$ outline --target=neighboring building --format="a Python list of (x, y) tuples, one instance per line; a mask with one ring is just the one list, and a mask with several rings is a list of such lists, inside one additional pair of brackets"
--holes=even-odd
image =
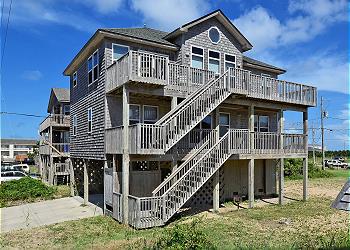
[(33, 149), (37, 146), (37, 141), (33, 139), (1, 139), (1, 163), (11, 163), (15, 162), (16, 158), (16, 156), (21, 155), (27, 159), (28, 153), (33, 153)]
[(69, 133), (70, 125), (70, 90), (62, 88), (52, 88), (47, 111), (50, 114), (41, 123), (39, 127), (40, 138), (39, 159), (41, 172), (43, 181), (51, 184), (68, 183), (70, 171), (69, 170), (69, 149), (70, 137)]
[[(218, 210), (220, 201), (247, 198), (249, 202), (249, 207), (253, 207), (255, 197), (270, 196), (280, 194), (280, 203), (283, 203), (283, 174), (284, 158), (304, 158), (304, 198), (307, 198), (307, 125), (308, 107), (316, 106), (316, 88), (309, 86), (277, 79), (285, 70), (245, 56), (244, 52), (253, 48), (250, 43), (222, 12), (218, 10), (184, 25), (169, 33), (149, 28), (126, 28), (98, 29), (66, 68), (64, 74), (70, 77), (71, 103), (71, 156), (77, 188), (87, 202), (88, 194), (104, 193), (105, 211), (118, 220), (138, 228), (150, 227), (165, 224), (181, 207), (213, 203), (214, 210)], [(283, 127), (283, 113), (287, 110), (303, 112), (304, 134), (285, 134)], [(278, 179), (276, 173), (279, 168)]]

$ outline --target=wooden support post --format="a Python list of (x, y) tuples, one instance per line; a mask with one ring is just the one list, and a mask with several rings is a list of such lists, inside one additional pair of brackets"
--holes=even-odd
[[(214, 175), (213, 178), (213, 210), (214, 212), (218, 212), (219, 211), (220, 197), (220, 185), (219, 178), (220, 180), (219, 168)], [(214, 128), (217, 130), (216, 135), (216, 141), (218, 141), (220, 136), (219, 119), (219, 108), (216, 108), (214, 112)]]
[(255, 161), (254, 159), (250, 159), (248, 162), (248, 208), (253, 208), (254, 206), (254, 165)]
[(70, 171), (70, 189), (72, 198), (74, 195), (75, 197), (75, 186), (74, 188), (75, 184), (74, 173), (74, 169), (71, 159), (67, 160), (69, 161)]
[(279, 125), (278, 130), (280, 138), (279, 142), (280, 154), (284, 154), (284, 150), (283, 147), (284, 143), (283, 138), (284, 140), (283, 136), (284, 128), (284, 119), (283, 110), (280, 110), (279, 114), (279, 118), (278, 125)]
[[(108, 163), (106, 158), (104, 162), (103, 178), (104, 188), (103, 205), (103, 212), (105, 216), (106, 212), (106, 201), (105, 197), (106, 193), (106, 189), (105, 184), (106, 186), (105, 178), (105, 174), (106, 176), (105, 172), (108, 167)], [(113, 194), (114, 188), (113, 189), (114, 183), (113, 183), (114, 181), (114, 177), (113, 179), (114, 174), (112, 170), (112, 196), (113, 198)]]
[(215, 212), (219, 212), (220, 196), (220, 186), (219, 182), (220, 178), (219, 170), (217, 170), (214, 175), (213, 178), (213, 211)]
[[(53, 185), (54, 174), (53, 157), (53, 151), (51, 147), (50, 147), (49, 151), (50, 155), (49, 154), (50, 159), (50, 163), (48, 183), (51, 185)], [(53, 136), (53, 130), (52, 125), (50, 125), (49, 130), (49, 142), (52, 146)], [(52, 121), (49, 122), (52, 123)]]
[(88, 204), (89, 192), (89, 184), (88, 167), (88, 161), (86, 160), (84, 160), (84, 166), (83, 164), (84, 174), (84, 205), (87, 205)]
[(177, 160), (176, 159), (172, 159), (171, 164), (171, 171), (172, 173), (177, 169), (178, 165)]
[(248, 107), (248, 121), (249, 137), (248, 137), (250, 141), (249, 140), (250, 154), (253, 155), (254, 153), (254, 120), (254, 106), (252, 105)]
[(303, 160), (303, 200), (306, 201), (308, 197), (308, 112), (307, 110), (303, 112), (303, 134), (305, 135), (304, 140), (304, 150), (306, 154), (306, 156)]
[(128, 207), (129, 185), (129, 166), (130, 162), (129, 151), (129, 100), (129, 93), (124, 84), (123, 87), (123, 97), (122, 95), (123, 103), (123, 152), (122, 175), (122, 184), (123, 216), (123, 222), (124, 224), (128, 224)]
[(173, 96), (171, 100), (171, 110), (173, 110), (177, 105), (177, 99), (179, 99), (175, 96)]
[(279, 175), (279, 204), (282, 205), (284, 204), (284, 160), (282, 157), (280, 160), (279, 172), (278, 177)]

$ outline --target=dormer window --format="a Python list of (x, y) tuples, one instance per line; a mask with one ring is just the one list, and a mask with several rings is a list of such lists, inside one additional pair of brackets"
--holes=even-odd
[(212, 43), (216, 44), (219, 43), (220, 39), (220, 33), (217, 27), (213, 27), (209, 29), (208, 33), (209, 39), (210, 39)]

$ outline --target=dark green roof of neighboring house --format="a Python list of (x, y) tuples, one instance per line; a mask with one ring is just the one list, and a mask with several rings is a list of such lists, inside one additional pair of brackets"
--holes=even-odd
[(246, 56), (243, 56), (243, 61), (251, 64), (256, 65), (263, 67), (272, 69), (283, 72), (283, 73), (287, 71), (283, 69), (266, 63), (257, 60)]
[(140, 28), (103, 28), (99, 30), (109, 32), (116, 34), (131, 37), (149, 41), (157, 43), (159, 43), (171, 46), (176, 46), (176, 45), (164, 39), (164, 37), (169, 33), (162, 31), (144, 27)]
[(37, 140), (33, 139), (21, 139), (5, 138), (1, 138), (1, 145), (11, 145), (9, 144), (14, 145), (35, 145), (37, 144)]
[(70, 100), (70, 89), (66, 88), (52, 88), (52, 90), (54, 93), (56, 97), (59, 102), (69, 102)]

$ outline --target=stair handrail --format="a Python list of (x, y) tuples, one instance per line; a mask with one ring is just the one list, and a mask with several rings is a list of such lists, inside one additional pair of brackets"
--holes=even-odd
[[(159, 196), (157, 193), (173, 178), (181, 171), (183, 170), (186, 165), (202, 152), (202, 151), (210, 142), (211, 135), (217, 133), (217, 129), (213, 129), (207, 136), (208, 139), (204, 142), (202, 146), (197, 149), (194, 153), (192, 153), (191, 157), (190, 157), (184, 162), (172, 173), (157, 187), (152, 191), (152, 195), (155, 196)], [(187, 171), (184, 173), (185, 174)]]
[[(192, 94), (190, 96), (186, 97), (186, 99), (169, 112), (156, 122), (155, 125), (165, 125), (161, 123), (165, 123), (168, 121), (167, 120), (171, 119), (173, 114), (179, 111), (181, 111), (187, 107), (193, 102), (194, 98), (200, 94), (202, 92), (203, 92), (212, 86), (215, 82), (219, 81), (228, 74), (229, 70), (226, 70), (225, 72), (218, 77), (216, 79), (215, 77), (208, 82), (208, 84), (202, 85), (204, 86), (200, 88)], [(184, 102), (187, 98), (188, 101)]]
[(209, 149), (208, 150), (192, 167), (187, 170), (185, 174), (172, 185), (162, 196), (165, 197), (170, 191), (172, 189), (178, 184), (181, 180), (182, 179), (195, 167), (200, 163), (202, 159), (218, 145), (224, 140), (225, 140), (227, 136), (230, 136), (230, 133), (231, 129), (229, 129), (225, 134), (224, 136), (223, 136)]

